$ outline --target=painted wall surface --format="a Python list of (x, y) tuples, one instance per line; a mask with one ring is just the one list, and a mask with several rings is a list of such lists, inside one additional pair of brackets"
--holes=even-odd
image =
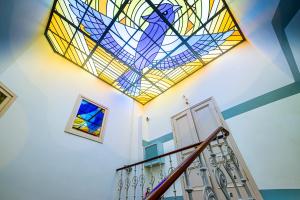
[[(0, 63), (0, 80), (17, 94), (17, 100), (0, 120), (0, 199), (14, 200), (83, 199), (111, 199), (113, 191), (115, 169), (125, 164), (142, 159), (141, 139), (150, 140), (171, 132), (170, 117), (186, 108), (182, 95), (187, 97), (191, 105), (199, 102), (213, 95), (222, 111), (253, 98), (293, 82), (293, 78), (270, 22), (279, 0), (247, 1), (231, 0), (229, 5), (246, 36), (247, 41), (240, 45), (143, 107), (135, 103), (127, 97), (59, 56), (54, 54), (42, 33), (44, 29), (52, 1), (29, 0), (25, 2), (13, 1), (0, 1), (0, 10), (4, 17), (0, 19), (1, 28)], [(295, 166), (300, 166), (296, 158), (299, 154), (299, 138), (296, 131), (299, 127), (299, 94), (282, 100), (232, 118), (227, 121), (237, 143), (260, 189), (281, 188), (300, 188), (299, 174)], [(110, 108), (103, 145), (63, 132), (78, 94), (82, 94)], [(147, 116), (151, 119), (148, 123), (144, 121)], [(278, 151), (279, 144), (284, 146)], [(27, 12), (33, 8), (35, 12)], [(291, 34), (287, 29), (287, 35)], [(247, 126), (248, 132), (244, 131)]]
[(264, 199), (265, 200), (296, 200), (300, 199), (300, 190), (298, 189), (284, 189), (280, 190), (280, 189), (278, 190), (262, 190), (261, 192)]
[(294, 57), (300, 71), (300, 44), (299, 46), (300, 41), (299, 37), (300, 33), (300, 30), (298, 25), (300, 20), (300, 11), (298, 11), (286, 28), (285, 30), (288, 40), (290, 46)]
[[(271, 20), (277, 5), (276, 3), (255, 2), (253, 8), (244, 1), (240, 2), (234, 1), (230, 6), (232, 11), (237, 14), (242, 30), (246, 34), (247, 41), (238, 46), (197, 72), (189, 78), (183, 81), (173, 88), (169, 90), (145, 106), (145, 116), (149, 117), (148, 131), (144, 134), (146, 139), (150, 140), (171, 131), (170, 116), (171, 116), (183, 110), (185, 106), (182, 96), (185, 95), (188, 99), (191, 105), (195, 104), (214, 95), (222, 111), (238, 104), (293, 82), (292, 76), (287, 63), (281, 49), (277, 38), (271, 25)], [(259, 13), (250, 15), (250, 13), (256, 12), (257, 9), (261, 9)], [(239, 16), (241, 11), (246, 12), (243, 16)], [(164, 112), (161, 112), (161, 108), (164, 108)], [(248, 10), (242, 8), (249, 7)], [(238, 5), (243, 3), (247, 5)]]
[[(228, 119), (226, 121), (235, 140), (259, 188), (263, 193), (265, 199), (272, 199), (276, 194), (280, 194), (280, 199), (287, 195), (291, 199), (299, 196), (300, 180), (299, 168), (300, 162), (298, 158), (300, 153), (299, 143), (300, 144), (299, 126), (300, 114), (300, 93), (255, 109)], [(152, 143), (159, 142), (164, 144), (169, 144), (165, 150), (166, 153), (170, 149), (170, 141), (172, 144), (173, 140), (169, 133), (163, 136), (150, 141), (144, 141), (144, 144), (148, 145)], [(283, 189), (279, 193), (277, 189)], [(299, 189), (297, 190), (288, 190), (290, 189)]]
[[(231, 1), (229, 6), (237, 18), (242, 30), (246, 34), (247, 41), (230, 51), (189, 78), (163, 94), (145, 106), (145, 117), (149, 117), (150, 121), (144, 126), (143, 135), (146, 141), (152, 140), (172, 131), (170, 117), (185, 109), (186, 106), (182, 96), (186, 96), (191, 106), (212, 96), (215, 98), (221, 111), (225, 110), (248, 100), (293, 83), (293, 78), (274, 31), (271, 23), (278, 1)], [(295, 131), (299, 128), (299, 110), (294, 108), (299, 106), (299, 96), (292, 96), (279, 102), (266, 105), (267, 110), (260, 112), (258, 109), (227, 120), (235, 139), (243, 154), (251, 172), (257, 182), (259, 189), (282, 188), (300, 188), (299, 174), (295, 167), (299, 165), (299, 160), (292, 160), (299, 154), (299, 150), (293, 141), (300, 141)], [(248, 128), (248, 137), (244, 137), (244, 127)], [(249, 142), (253, 135), (261, 140)], [(267, 124), (274, 126), (271, 132), (267, 128)], [(278, 149), (279, 140), (282, 147)], [(263, 116), (263, 120), (256, 116)], [(248, 113), (253, 113), (250, 118)], [(272, 137), (273, 133), (277, 137)], [(258, 156), (259, 161), (255, 160)], [(288, 170), (286, 165), (290, 166)], [(269, 146), (270, 150), (266, 151)]]
[(300, 116), (300, 94), (298, 94), (259, 108), (238, 116), (231, 118), (227, 122), (238, 146), (254, 178), (260, 189), (296, 189), (300, 188), (300, 175), (299, 170), (300, 160), (298, 159), (300, 152), (299, 144), (300, 144), (299, 126)]
[(28, 0), (24, 1), (14, 0), (2, 0), (0, 3), (0, 14), (1, 12), (0, 24), (0, 73), (9, 67), (26, 49), (30, 45), (33, 40), (38, 34), (38, 30), (44, 29), (44, 23), (49, 15), (49, 11), (52, 5), (53, 1), (51, 0)]
[[(135, 103), (131, 99), (74, 65), (68, 62), (63, 58), (54, 53), (42, 34), (31, 44), (15, 62), (0, 74), (0, 80), (18, 96), (16, 100), (0, 121), (0, 199), (7, 200), (25, 200), (76, 199), (80, 200), (85, 199), (112, 199), (114, 184), (115, 169), (129, 162), (131, 149), (133, 121), (137, 121), (133, 108)], [(109, 108), (108, 116), (105, 130), (104, 143), (102, 144), (63, 132), (77, 97), (80, 93)]]

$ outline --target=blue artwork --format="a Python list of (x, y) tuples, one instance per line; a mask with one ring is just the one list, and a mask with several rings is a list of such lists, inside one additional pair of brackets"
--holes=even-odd
[(105, 109), (93, 104), (90, 102), (84, 99), (82, 99), (75, 119), (72, 127), (79, 130), (91, 135), (98, 136), (100, 135), (105, 113)]
[[(99, 45), (108, 51), (121, 61), (131, 67), (116, 80), (124, 91), (130, 91), (130, 95), (136, 96), (140, 95), (141, 82), (143, 75), (143, 70), (146, 68), (164, 70), (172, 69), (194, 61), (215, 49), (225, 41), (235, 31), (231, 30), (223, 32), (211, 34), (196, 34), (191, 37), (178, 35), (175, 34), (171, 35), (166, 34), (174, 22), (176, 13), (181, 9), (181, 6), (168, 3), (162, 3), (157, 6), (157, 10), (147, 15), (141, 17), (148, 24), (144, 30), (127, 26), (112, 19), (100, 13), (82, 1), (70, 0), (70, 7), (72, 11), (76, 16), (78, 21), (81, 22), (85, 29), (95, 41), (99, 41)], [(177, 43), (182, 46), (176, 49), (176, 51), (172, 52), (173, 49), (167, 52), (163, 48), (163, 44), (171, 42)], [(128, 33), (129, 38), (124, 38), (123, 33)], [(171, 52), (171, 55), (166, 53)]]

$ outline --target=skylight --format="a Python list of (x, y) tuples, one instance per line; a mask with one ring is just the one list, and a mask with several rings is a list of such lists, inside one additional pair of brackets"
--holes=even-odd
[(85, 70), (141, 103), (145, 104), (173, 86), (227, 51), (242, 42), (244, 38), (225, 1), (220, 0), (113, 0), (55, 0), (45, 34), (54, 51)]

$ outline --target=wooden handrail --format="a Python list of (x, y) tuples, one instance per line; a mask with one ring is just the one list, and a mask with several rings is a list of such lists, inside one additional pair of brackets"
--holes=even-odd
[(147, 200), (156, 200), (160, 198), (169, 188), (186, 170), (191, 164), (204, 150), (210, 143), (212, 141), (216, 138), (218, 133), (222, 131), (227, 135), (230, 133), (225, 129), (222, 127), (218, 127), (213, 133), (209, 135), (207, 139), (202, 142), (194, 151), (194, 152), (189, 156), (179, 165), (176, 168), (168, 177), (161, 181), (157, 187), (153, 189), (149, 195), (146, 199)]
[[(120, 168), (116, 169), (116, 171), (124, 170), (125, 169), (138, 165), (158, 159), (172, 154), (176, 153), (192, 148), (199, 146), (202, 142), (200, 142), (190, 145), (188, 145), (188, 146), (177, 149), (174, 150), (157, 156), (141, 161), (128, 165), (126, 165)], [(225, 133), (225, 135), (228, 135), (228, 131), (225, 129), (223, 129)], [(220, 139), (224, 136), (220, 136), (218, 137)], [(213, 138), (216, 139), (217, 139), (217, 138)]]

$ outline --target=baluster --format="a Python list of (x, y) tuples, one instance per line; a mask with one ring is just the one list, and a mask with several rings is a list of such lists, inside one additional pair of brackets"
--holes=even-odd
[[(254, 198), (247, 184), (247, 180), (246, 179), (242, 173), (240, 169), (238, 160), (233, 151), (229, 145), (227, 138), (224, 138), (224, 142), (227, 148), (227, 153), (231, 162), (233, 165), (235, 170), (239, 177), (241, 183), (243, 187), (244, 187), (248, 197), (248, 200), (254, 200)], [(230, 163), (227, 164), (230, 166)]]
[(150, 191), (153, 190), (153, 186), (155, 181), (155, 178), (153, 174), (153, 161), (151, 161), (150, 170), (150, 180), (149, 178)]
[(134, 188), (133, 199), (135, 200), (136, 198), (136, 190), (138, 182), (136, 171), (136, 164), (134, 167), (134, 175), (132, 179), (132, 187)]
[(141, 193), (141, 199), (144, 199), (144, 189), (145, 181), (144, 170), (144, 166), (145, 165), (141, 164), (141, 174), (139, 180), (140, 178)]
[(160, 180), (158, 180), (158, 182), (159, 184), (161, 180), (162, 181), (165, 177), (163, 166), (163, 165), (160, 161), (160, 166), (159, 164), (160, 168), (160, 171), (159, 176)]
[[(186, 184), (187, 188), (186, 186), (185, 190), (188, 194), (189, 200), (193, 200), (192, 194), (193, 190), (190, 185), (190, 182), (189, 177), (191, 169), (190, 171), (189, 168), (184, 172), (184, 177), (186, 181)], [(184, 160), (184, 157), (182, 153), (181, 156), (181, 160)]]
[(126, 170), (127, 174), (127, 176), (125, 180), (125, 184), (126, 196), (126, 200), (128, 200), (128, 194), (130, 186), (130, 181), (131, 183), (130, 179), (129, 175), (130, 177), (130, 174), (131, 168), (127, 168)]
[[(161, 161), (161, 157), (160, 159), (159, 170), (158, 181), (158, 185), (165, 177), (165, 175), (163, 165)], [(160, 200), (165, 199), (163, 195), (161, 198), (162, 199)]]
[[(228, 162), (227, 161), (226, 154), (225, 154), (223, 149), (223, 145), (220, 141), (218, 137), (217, 142), (217, 146), (219, 149), (222, 155), (223, 163), (224, 161), (223, 165), (233, 184), (236, 191), (237, 191), (238, 199), (242, 199), (242, 196), (238, 187), (235, 180), (234, 175), (232, 172), (232, 170)], [(226, 136), (223, 133), (223, 141)], [(226, 179), (226, 177), (224, 174), (224, 178)], [(221, 176), (220, 173), (219, 176)]]
[(206, 200), (216, 200), (218, 199), (215, 192), (214, 191), (209, 181), (208, 180), (207, 168), (203, 161), (202, 154), (203, 156), (202, 152), (198, 157), (200, 169), (200, 175), (202, 179), (203, 185), (204, 183), (203, 198)]
[(123, 170), (120, 170), (120, 178), (118, 182), (118, 188), (119, 198), (117, 199), (121, 200), (121, 196), (123, 185)]
[[(170, 168), (168, 169), (172, 171), (169, 172), (169, 174), (173, 172), (174, 171), (174, 167), (173, 167), (171, 155), (167, 156), (169, 157)], [(177, 194), (175, 182), (173, 185), (173, 193), (176, 200), (177, 197), (176, 192)]]
[(227, 190), (227, 180), (225, 175), (223, 171), (219, 166), (216, 156), (217, 156), (214, 152), (214, 151), (210, 143), (208, 146), (209, 152), (210, 150), (210, 155), (211, 165), (213, 168), (213, 170), (212, 170), (216, 180), (224, 195), (227, 200), (230, 200), (230, 198), (229, 194)]

